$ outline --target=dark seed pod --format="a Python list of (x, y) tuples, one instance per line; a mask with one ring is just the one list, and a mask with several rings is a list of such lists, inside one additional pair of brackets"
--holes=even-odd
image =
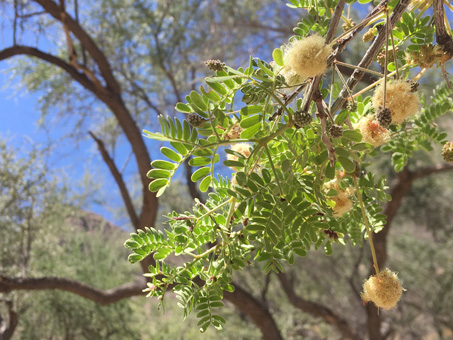
[(294, 123), (299, 127), (303, 127), (307, 126), (313, 121), (313, 117), (310, 113), (302, 111), (298, 111), (294, 112)]
[(202, 127), (206, 121), (208, 120), (196, 114), (189, 114), (187, 118), (188, 123), (193, 126), (196, 127)]
[(339, 125), (335, 124), (334, 124), (330, 126), (327, 131), (327, 135), (332, 138), (340, 138), (343, 134), (343, 127)]
[(379, 107), (379, 109), (376, 115), (376, 117), (380, 126), (384, 128), (388, 128), (391, 125), (392, 121), (392, 116), (391, 112), (389, 108), (385, 108)]

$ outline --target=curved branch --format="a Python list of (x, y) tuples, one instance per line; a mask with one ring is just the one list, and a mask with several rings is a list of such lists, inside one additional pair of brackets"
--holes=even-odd
[(20, 278), (0, 276), (0, 293), (8, 292), (16, 290), (60, 290), (70, 292), (103, 305), (107, 305), (133, 296), (144, 295), (142, 289), (146, 286), (143, 279), (122, 285), (116, 288), (105, 290), (101, 290), (75, 280), (65, 278), (53, 277), (29, 278)]
[(260, 330), (262, 334), (262, 338), (265, 340), (281, 340), (283, 339), (277, 326), (274, 319), (267, 308), (257, 300), (254, 297), (239, 286), (233, 283), (235, 287), (235, 291), (232, 293), (225, 293), (223, 297), (241, 311), (251, 318), (255, 324)]
[(412, 172), (411, 178), (413, 180), (429, 176), (429, 175), (439, 173), (451, 171), (453, 170), (453, 165), (444, 163), (442, 164), (437, 164), (433, 166), (425, 168), (420, 169), (416, 171)]
[(81, 44), (90, 54), (94, 60), (102, 75), (107, 84), (107, 88), (111, 90), (115, 94), (119, 96), (121, 92), (120, 86), (113, 74), (110, 64), (104, 53), (99, 48), (95, 42), (79, 24), (76, 20), (75, 20), (57, 4), (50, 0), (33, 0), (39, 4), (53, 17), (57, 20), (67, 25), (67, 27), (79, 40)]
[(9, 300), (5, 300), (7, 301), (4, 301), (8, 309), (8, 324), (2, 325), (1, 315), (0, 318), (0, 339), (3, 340), (7, 340), (11, 339), (18, 324), (18, 314), (14, 309), (13, 302)]
[(87, 77), (71, 65), (62, 59), (33, 47), (20, 45), (16, 45), (2, 50), (0, 52), (0, 61), (5, 60), (12, 57), (20, 55), (26, 55), (38, 58), (49, 63), (54, 65), (64, 70), (75, 80), (85, 88), (91, 92), (95, 94), (102, 90), (98, 87), (96, 87), (94, 83)]
[(304, 299), (297, 295), (294, 289), (292, 282), (288, 279), (284, 273), (280, 273), (278, 276), (282, 287), (287, 296), (289, 301), (297, 308), (313, 316), (322, 318), (324, 321), (337, 328), (345, 338), (355, 340), (360, 340), (360, 337), (354, 333), (347, 321), (338, 315), (328, 308), (324, 306)]
[(119, 171), (114, 161), (110, 156), (104, 145), (103, 141), (98, 138), (90, 131), (89, 132), (90, 136), (93, 138), (96, 143), (104, 161), (108, 167), (116, 182), (120, 190), (121, 195), (124, 203), (126, 207), (129, 217), (133, 226), (137, 229), (139, 228), (139, 219), (135, 210), (133, 203), (128, 190), (123, 179), (122, 175)]

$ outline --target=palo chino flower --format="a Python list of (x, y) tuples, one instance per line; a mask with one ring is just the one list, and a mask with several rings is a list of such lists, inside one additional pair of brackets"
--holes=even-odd
[(354, 128), (360, 130), (362, 137), (362, 141), (371, 144), (375, 147), (377, 147), (385, 143), (390, 137), (389, 131), (386, 129), (380, 126), (378, 122), (373, 120), (373, 118), (371, 115), (367, 115), (360, 118), (360, 119), (354, 126)]
[(317, 35), (313, 35), (300, 39), (302, 40), (294, 40), (291, 44), (286, 54), (285, 64), (298, 75), (303, 79), (323, 74), (327, 68), (327, 58), (332, 50), (331, 46), (325, 44), (325, 39)]
[[(407, 118), (415, 115), (418, 111), (420, 102), (418, 94), (412, 91), (411, 84), (404, 80), (398, 80), (396, 81), (388, 82), (386, 88), (386, 96), (385, 107), (390, 110), (392, 117), (392, 123), (402, 123)], [(382, 107), (384, 107), (383, 103), (384, 101), (384, 84), (380, 84), (376, 89), (372, 100), (376, 113)]]
[(379, 272), (379, 274), (371, 276), (363, 285), (363, 291), (361, 294), (362, 300), (366, 303), (371, 301), (379, 308), (385, 309), (387, 310), (395, 307), (400, 299), (404, 290), (399, 279), (398, 280), (397, 274), (387, 268)]

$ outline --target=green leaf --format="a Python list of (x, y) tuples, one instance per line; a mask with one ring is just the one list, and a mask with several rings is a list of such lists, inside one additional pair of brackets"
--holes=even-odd
[(228, 92), (223, 85), (220, 84), (216, 82), (209, 82), (207, 78), (206, 80), (208, 85), (214, 90), (221, 95), (225, 96)]
[(167, 179), (157, 179), (153, 181), (149, 184), (149, 189), (151, 192), (155, 192), (164, 187), (167, 185), (168, 181)]
[(240, 168), (244, 167), (244, 164), (238, 161), (231, 160), (227, 160), (223, 162), (224, 165), (228, 167)]
[(138, 254), (130, 254), (128, 257), (128, 261), (133, 264), (138, 262), (142, 260), (143, 258), (143, 256)]
[(172, 250), (168, 248), (160, 248), (153, 254), (153, 258), (156, 260), (163, 260), (170, 254)]
[(188, 105), (179, 102), (178, 104), (177, 102), (175, 109), (180, 112), (185, 113), (192, 113), (193, 111)]
[(347, 158), (340, 156), (338, 158), (339, 163), (341, 164), (343, 168), (346, 172), (351, 173), (355, 171), (355, 166), (354, 162)]
[(176, 164), (166, 161), (160, 160), (156, 160), (150, 163), (153, 168), (169, 170), (173, 170), (176, 168)]
[(210, 167), (204, 167), (197, 170), (192, 174), (191, 179), (194, 182), (196, 182), (205, 176), (210, 173)]
[(241, 115), (243, 115), (245, 116), (254, 114), (263, 112), (263, 106), (261, 105), (250, 105), (252, 106), (247, 106), (242, 108), (241, 111)]
[(343, 137), (350, 140), (354, 142), (360, 142), (362, 141), (362, 137), (361, 133), (357, 130), (345, 130), (343, 133)]
[(166, 147), (162, 147), (160, 151), (161, 151), (161, 153), (171, 160), (178, 163), (181, 161), (182, 157), (172, 149)]
[(167, 170), (159, 169), (152, 169), (148, 171), (147, 176), (149, 178), (154, 179), (167, 178), (171, 176), (171, 172)]
[(277, 48), (275, 48), (272, 54), (273, 58), (277, 65), (282, 66), (284, 66), (283, 53), (281, 49)]
[(194, 157), (189, 160), (189, 165), (192, 166), (205, 166), (211, 163), (211, 158), (207, 157)]
[(241, 139), (251, 139), (260, 129), (262, 124), (258, 123), (254, 125), (250, 127), (249, 127), (241, 132)]
[(213, 77), (209, 77), (204, 80), (208, 83), (217, 83), (222, 82), (233, 79), (238, 78), (244, 77), (246, 76), (235, 75), (231, 75), (229, 76), (225, 76)]
[(199, 188), (201, 192), (206, 192), (208, 189), (210, 185), (211, 181), (211, 177), (210, 176), (206, 176), (201, 182), (199, 186)]
[(240, 123), (241, 128), (246, 129), (256, 124), (259, 124), (262, 118), (261, 115), (252, 115), (254, 116), (250, 116), (242, 120)]
[(193, 91), (190, 93), (190, 97), (195, 105), (203, 111), (205, 111), (207, 110), (207, 106), (203, 99), (201, 95), (195, 91)]
[(206, 92), (202, 86), (200, 86), (200, 90), (203, 94), (205, 96), (211, 100), (217, 103), (219, 103), (221, 101), (221, 97), (215, 92), (214, 91), (210, 91)]

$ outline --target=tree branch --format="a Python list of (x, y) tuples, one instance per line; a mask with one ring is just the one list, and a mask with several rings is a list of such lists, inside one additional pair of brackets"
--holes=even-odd
[(336, 30), (342, 15), (344, 7), (346, 3), (346, 0), (339, 0), (336, 6), (330, 22), (328, 31), (325, 39), (327, 44), (331, 42)]
[(445, 16), (445, 12), (443, 2), (443, 0), (433, 0), (433, 9), (434, 19), (436, 30), (436, 37), (437, 42), (450, 57), (453, 57), (453, 39), (448, 33), (446, 29), (444, 20)]
[(137, 229), (140, 227), (139, 223), (139, 219), (135, 209), (131, 198), (121, 173), (119, 171), (114, 161), (108, 153), (102, 140), (96, 137), (93, 132), (89, 131), (90, 135), (96, 143), (104, 161), (108, 167), (116, 182), (120, 190), (121, 195), (124, 203), (126, 207), (130, 220), (133, 226)]
[(0, 339), (3, 340), (7, 340), (11, 339), (18, 324), (18, 314), (14, 309), (13, 302), (9, 300), (4, 300), (3, 302), (5, 303), (8, 309), (8, 324), (2, 325), (2, 319), (0, 315)]
[(425, 177), (430, 176), (428, 175), (439, 173), (451, 171), (453, 170), (453, 165), (451, 164), (441, 163), (443, 164), (437, 164), (433, 166), (425, 168), (420, 169), (416, 171), (412, 172), (411, 178), (414, 180)]
[[(141, 227), (154, 225), (157, 214), (157, 209), (158, 201), (155, 195), (148, 190), (149, 179), (147, 178), (146, 174), (150, 167), (151, 159), (141, 134), (133, 118), (120, 97), (113, 94), (106, 89), (102, 87), (97, 86), (84, 75), (78, 72), (74, 67), (63, 60), (50, 54), (42, 52), (36, 48), (25, 46), (14, 46), (0, 51), (0, 60), (4, 60), (11, 57), (19, 55), (27, 55), (39, 58), (64, 70), (75, 80), (98, 97), (114, 114), (131, 145), (138, 167), (143, 188), (143, 197), (142, 208), (138, 225)], [(148, 263), (144, 263), (144, 268), (148, 268)]]
[(251, 295), (239, 286), (233, 283), (235, 287), (234, 293), (224, 292), (224, 298), (235, 305), (235, 307), (250, 317), (255, 324), (260, 330), (262, 334), (262, 338), (265, 340), (281, 340), (283, 339), (273, 318), (268, 309)]
[(75, 80), (85, 88), (91, 92), (96, 94), (103, 90), (102, 88), (96, 87), (94, 83), (83, 74), (81, 73), (75, 68), (64, 60), (48, 53), (46, 53), (36, 48), (27, 46), (17, 45), (1, 50), (0, 53), (0, 61), (5, 60), (12, 57), (20, 55), (26, 55), (38, 58), (49, 63), (59, 67), (65, 71)]
[(66, 23), (67, 27), (79, 40), (81, 44), (91, 56), (96, 63), (97, 66), (107, 84), (107, 88), (111, 90), (116, 95), (120, 96), (121, 91), (120, 86), (113, 74), (110, 64), (104, 54), (93, 40), (79, 24), (76, 20), (75, 20), (66, 12), (52, 0), (33, 0), (39, 4), (53, 17), (57, 20), (63, 23)]
[(304, 299), (297, 295), (294, 289), (293, 285), (288, 279), (284, 273), (280, 273), (278, 276), (282, 287), (287, 296), (289, 301), (297, 308), (316, 317), (319, 317), (329, 324), (337, 328), (345, 338), (354, 340), (358, 340), (361, 338), (356, 334), (355, 334), (346, 320), (337, 315), (331, 310), (324, 306)]
[[(387, 22), (384, 27), (380, 29), (376, 38), (375, 38), (363, 57), (358, 66), (362, 68), (368, 68), (379, 52), (384, 42), (386, 35), (387, 26)], [(347, 82), (347, 86), (344, 86), (338, 97), (332, 106), (331, 113), (334, 114), (343, 106), (345, 102), (347, 97), (349, 96), (348, 89), (352, 91), (358, 83), (363, 76), (365, 72), (360, 70), (356, 69), (348, 80)], [(390, 22), (392, 29), (400, 18), (401, 18), (402, 14), (406, 9), (410, 2), (410, 0), (400, 0), (396, 7), (394, 9), (390, 18)]]
[(107, 305), (133, 296), (144, 295), (142, 290), (145, 286), (145, 283), (143, 279), (137, 280), (133, 282), (122, 285), (116, 288), (105, 290), (101, 290), (71, 279), (55, 277), (27, 278), (21, 278), (0, 276), (0, 292), (4, 293), (19, 290), (26, 290), (30, 291), (35, 290), (58, 290), (70, 292), (103, 305)]

